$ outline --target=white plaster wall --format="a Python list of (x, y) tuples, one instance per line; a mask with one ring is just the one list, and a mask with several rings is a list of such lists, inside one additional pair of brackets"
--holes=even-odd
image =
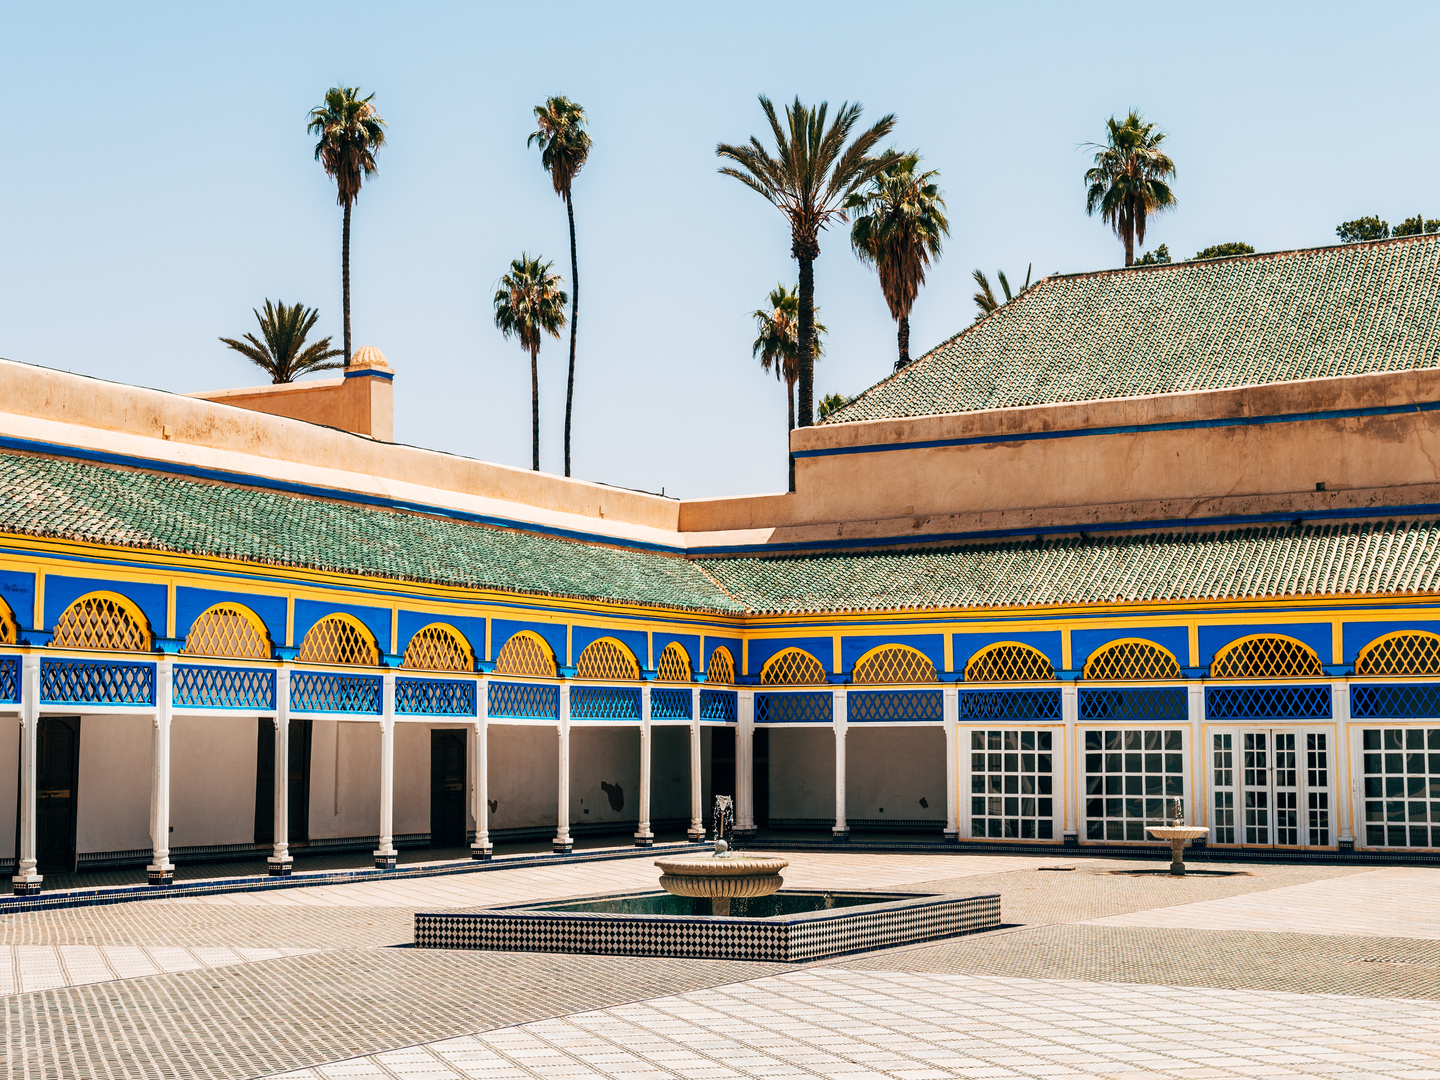
[[(847, 736), (846, 818), (866, 820), (900, 819), (944, 821), (946, 789), (944, 732), (939, 728), (889, 727), (849, 727)], [(929, 807), (918, 805), (923, 797)]]
[[(395, 729), (393, 830), (396, 835), (430, 833), (430, 809), (431, 725), (408, 722), (397, 722)], [(377, 822), (374, 828), (378, 829), (378, 805), (377, 801)]]
[(555, 727), (507, 725), (492, 722), (488, 726), (488, 796), (495, 806), (490, 815), (489, 828), (498, 829), (556, 824), (557, 806), (558, 740)]
[(652, 821), (690, 818), (690, 776), (689, 727), (652, 727), (652, 755), (651, 814)]
[(149, 825), (152, 767), (153, 721), (147, 716), (84, 716), (81, 721), (77, 817), (77, 853), (143, 849), (152, 847)]
[(0, 859), (12, 859), (17, 857), (15, 843), (17, 827), (16, 813), (18, 809), (19, 727), (18, 718), (6, 717), (0, 720)]
[(310, 820), (309, 830), (312, 839), (378, 835), (379, 827), (380, 751), (381, 735), (379, 722), (330, 721), (316, 720), (312, 727)]
[[(638, 727), (571, 727), (570, 789), (570, 819), (572, 823), (587, 825), (638, 821), (640, 766), (640, 739)], [(611, 794), (601, 787), (602, 783), (618, 789), (619, 810), (612, 806)]]
[(834, 739), (832, 728), (826, 726), (814, 728), (770, 728), (770, 799), (769, 812), (771, 819), (819, 819), (833, 821), (835, 816)]
[[(253, 843), (254, 834), (255, 795), (258, 721), (255, 717), (175, 717), (171, 724), (171, 821), (173, 828), (169, 847)], [(82, 751), (89, 733), (82, 728)]]

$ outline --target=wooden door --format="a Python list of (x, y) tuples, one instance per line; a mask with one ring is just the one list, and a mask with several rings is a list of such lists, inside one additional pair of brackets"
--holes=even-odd
[(467, 731), (463, 729), (431, 729), (431, 816), (430, 839), (432, 847), (462, 847), (467, 841), (466, 797), (468, 776), (467, 759)]
[(37, 751), (37, 869), (41, 872), (73, 872), (76, 867), (76, 820), (80, 718), (44, 717), (39, 720)]

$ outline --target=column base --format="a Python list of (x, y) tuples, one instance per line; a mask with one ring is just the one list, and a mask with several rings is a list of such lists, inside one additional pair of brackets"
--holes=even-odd
[(707, 835), (706, 829), (702, 826), (692, 826), (687, 832), (687, 838), (693, 842), (704, 842)]
[(1337, 842), (1338, 853), (1353, 854), (1355, 849), (1355, 844), (1353, 838), (1349, 839), (1340, 838)]
[(42, 893), (42, 875), (32, 875), (24, 878), (17, 876), (12, 878), (13, 890), (13, 896), (34, 896)]
[(731, 830), (732, 837), (743, 839), (751, 839), (758, 835), (758, 829), (753, 827), (747, 828), (740, 828), (736, 827)]
[(291, 876), (294, 858), (288, 856), (281, 858), (267, 857), (267, 871), (269, 876), (276, 877), (286, 877)]
[(552, 853), (559, 855), (568, 855), (573, 853), (573, 839), (567, 836), (565, 837), (555, 837), (552, 841)]
[(472, 844), (470, 849), (471, 853), (471, 859), (475, 861), (488, 862), (492, 861), (493, 855), (493, 845), (488, 842)]
[(832, 828), (832, 839), (839, 841), (848, 840), (849, 834), (848, 826), (841, 826)]
[(655, 839), (653, 833), (645, 831), (634, 834), (634, 846), (641, 848), (646, 848), (653, 847)]
[(960, 835), (958, 831), (946, 830), (943, 835), (944, 841), (948, 843), (958, 843), (960, 839)]
[(174, 877), (174, 866), (148, 865), (147, 870), (147, 881), (149, 885), (161, 887), (173, 885)]
[(1063, 834), (1063, 847), (1068, 848), (1078, 848), (1078, 833), (1067, 832)]
[(375, 869), (383, 871), (392, 871), (396, 869), (397, 863), (397, 854), (394, 850), (388, 851), (378, 850), (373, 853)]

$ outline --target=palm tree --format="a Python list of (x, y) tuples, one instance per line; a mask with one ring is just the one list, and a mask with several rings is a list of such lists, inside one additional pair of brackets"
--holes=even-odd
[(827, 129), (828, 102), (811, 109), (797, 99), (785, 109), (786, 125), (782, 127), (772, 103), (763, 94), (758, 97), (777, 145), (774, 155), (753, 135), (747, 145), (718, 144), (716, 154), (737, 164), (719, 168), (720, 172), (740, 180), (782, 211), (790, 222), (793, 256), (799, 264), (799, 312), (798, 426), (813, 425), (814, 325), (814, 261), (820, 253), (818, 234), (835, 218), (847, 220), (842, 205), (844, 199), (864, 185), (898, 156), (893, 150), (872, 156), (877, 143), (892, 131), (896, 119), (890, 113), (850, 141), (862, 112), (862, 105), (842, 103), (833, 123)]
[(898, 355), (895, 371), (909, 363), (909, 315), (931, 262), (940, 256), (944, 237), (949, 236), (945, 205), (936, 182), (938, 171), (918, 172), (919, 155), (912, 153), (898, 158), (872, 179), (870, 186), (847, 197), (843, 206), (857, 215), (851, 229), (851, 243), (858, 257), (876, 267), (884, 297), (897, 326)]
[(1125, 246), (1125, 266), (1133, 266), (1135, 245), (1144, 244), (1147, 216), (1175, 207), (1177, 199), (1167, 181), (1176, 175), (1175, 163), (1160, 149), (1167, 135), (1133, 109), (1122, 122), (1112, 116), (1107, 122), (1107, 143), (1085, 145), (1095, 149), (1092, 167), (1085, 173), (1087, 214), (1092, 215), (1099, 209), (1103, 221), (1112, 227)]
[[(768, 373), (774, 369), (777, 378), (787, 385), (788, 415), (788, 430), (795, 428), (794, 390), (799, 373), (798, 290), (787, 289), (783, 284), (778, 284), (768, 297), (769, 307), (755, 310), (752, 315), (757, 325), (757, 337), (752, 346), (752, 356), (759, 358), (763, 370)], [(818, 360), (824, 355), (823, 336), (828, 330), (817, 318), (815, 322), (814, 356)]]
[(342, 353), (331, 347), (331, 338), (327, 336), (308, 346), (304, 342), (318, 319), (318, 311), (297, 303), (288, 307), (281, 301), (274, 305), (266, 298), (263, 315), (253, 308), (264, 339), (263, 343), (251, 333), (244, 334), (244, 341), (223, 337), (219, 339), (230, 348), (242, 354), (271, 376), (272, 383), (278, 384), (291, 382), (303, 375), (318, 371), (339, 368), (340, 364), (328, 361)]
[[(1005, 297), (1003, 304), (997, 299), (985, 274), (978, 267), (971, 273), (979, 289), (972, 297), (978, 308), (976, 322), (1013, 299), (1011, 288), (1004, 271), (997, 271), (997, 277)], [(1021, 294), (1029, 288), (1033, 267), (1033, 263), (1027, 266), (1026, 280), (1020, 290)]]
[(358, 196), (363, 179), (373, 177), (377, 171), (375, 153), (385, 142), (385, 123), (372, 104), (374, 93), (361, 99), (359, 88), (333, 87), (326, 92), (324, 104), (309, 112), (307, 132), (320, 135), (313, 154), (337, 185), (337, 201), (343, 208), (342, 271), (343, 317), (343, 353), (345, 368), (350, 366), (352, 354), (350, 285), (350, 241), (352, 206)]
[(554, 263), (540, 261), (522, 252), (521, 257), (512, 261), (509, 272), (503, 276), (493, 299), (495, 324), (507, 338), (515, 336), (530, 356), (532, 381), (532, 469), (539, 472), (540, 464), (538, 358), (543, 332), (558, 338), (566, 320), (564, 308), (568, 298), (560, 286), (562, 278), (549, 272)]
[(555, 193), (564, 200), (569, 224), (572, 273), (569, 364), (564, 429), (564, 476), (571, 476), (571, 433), (578, 311), (578, 267), (572, 197), (572, 182), (587, 161), (592, 139), (584, 129), (585, 117), (583, 108), (562, 96), (552, 96), (541, 106), (535, 108), (537, 130), (528, 137), (527, 145), (540, 144), (542, 166), (550, 173)]

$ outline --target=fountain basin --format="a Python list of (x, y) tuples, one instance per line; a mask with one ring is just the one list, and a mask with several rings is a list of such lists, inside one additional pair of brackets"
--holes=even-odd
[(679, 896), (697, 898), (709, 898), (712, 902), (711, 914), (721, 916), (730, 914), (730, 899), (766, 896), (777, 892), (784, 883), (780, 871), (789, 865), (786, 860), (771, 856), (755, 856), (724, 853), (705, 856), (674, 856), (655, 860), (655, 864), (663, 872), (658, 884), (667, 892)]
[(1208, 835), (1207, 827), (1172, 825), (1166, 826), (1149, 827), (1147, 831), (1155, 838), (1169, 842), (1172, 849), (1172, 859), (1170, 869), (1171, 875), (1180, 876), (1185, 875), (1184, 860), (1184, 847), (1187, 842)]

